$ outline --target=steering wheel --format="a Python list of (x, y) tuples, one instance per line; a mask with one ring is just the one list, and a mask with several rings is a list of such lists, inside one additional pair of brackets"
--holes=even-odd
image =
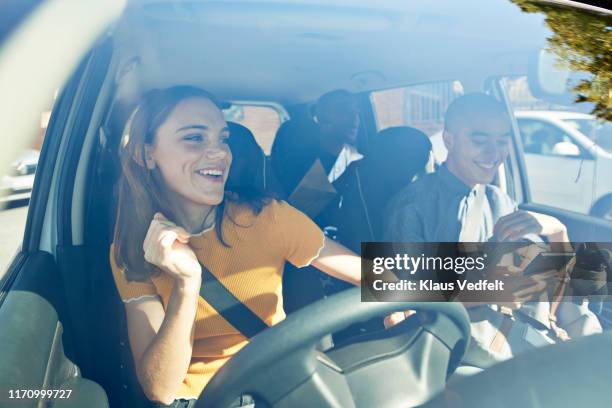
[[(407, 302), (361, 302), (360, 288), (353, 288), (314, 303), (290, 315), (282, 322), (262, 332), (251, 339), (250, 343), (228, 361), (209, 382), (197, 401), (196, 407), (230, 407), (243, 394), (255, 396), (257, 407), (264, 406), (321, 405), (345, 407), (350, 406), (365, 406), (363, 402), (355, 401), (355, 394), (378, 388), (376, 377), (392, 375), (393, 367), (397, 366), (397, 352), (379, 339), (372, 348), (384, 348), (376, 357), (376, 364), (383, 364), (383, 371), (366, 377), (370, 384), (349, 385), (346, 378), (348, 374), (326, 355), (316, 350), (321, 339), (354, 323), (401, 310), (416, 310), (419, 318), (418, 327), (422, 334), (432, 327), (425, 344), (440, 343), (437, 349), (428, 348), (425, 356), (420, 354), (406, 366), (413, 366), (415, 361), (426, 364), (417, 373), (424, 377), (431, 376), (432, 367), (427, 366), (427, 358), (435, 359), (439, 354), (444, 356), (443, 369), (452, 372), (467, 350), (470, 334), (469, 316), (461, 303)], [(402, 385), (409, 386), (410, 378), (396, 378)], [(359, 354), (358, 349), (350, 349), (350, 358)], [(409, 347), (402, 338), (401, 347)], [(415, 334), (408, 343), (415, 344)], [(442, 389), (445, 378), (442, 373), (441, 383)], [(390, 332), (408, 321), (388, 330)]]

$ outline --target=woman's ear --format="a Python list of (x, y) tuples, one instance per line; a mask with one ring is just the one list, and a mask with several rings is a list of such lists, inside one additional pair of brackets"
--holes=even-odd
[(146, 144), (144, 146), (144, 153), (145, 157), (144, 159), (146, 166), (147, 169), (151, 170), (155, 169), (156, 165), (152, 155), (153, 146)]
[(142, 151), (136, 151), (133, 158), (140, 166), (145, 167), (150, 170), (155, 169), (156, 165), (154, 160), (152, 156), (152, 146), (145, 144)]

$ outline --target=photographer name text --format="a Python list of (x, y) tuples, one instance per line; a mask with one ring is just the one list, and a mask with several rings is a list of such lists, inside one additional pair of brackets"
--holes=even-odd
[(394, 282), (388, 282), (381, 280), (375, 280), (372, 284), (372, 288), (377, 291), (453, 291), (457, 288), (462, 291), (471, 291), (475, 292), (492, 291), (504, 291), (504, 282), (498, 279), (491, 281), (485, 279), (475, 281), (465, 281), (467, 280), (452, 282), (437, 282), (433, 280), (423, 280), (417, 281), (401, 280)]

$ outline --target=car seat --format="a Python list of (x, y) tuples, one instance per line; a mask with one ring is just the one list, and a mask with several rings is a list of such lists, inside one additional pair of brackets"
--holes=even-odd
[(228, 122), (230, 133), (228, 144), (232, 153), (232, 162), (226, 186), (226, 190), (232, 191), (247, 188), (253, 188), (263, 192), (265, 189), (265, 155), (263, 151), (256, 141), (251, 131), (243, 125), (232, 122)]
[(402, 189), (410, 184), (417, 175), (427, 172), (429, 163), (432, 156), (432, 143), (426, 134), (415, 128), (404, 126), (386, 128), (379, 132), (371, 142), (369, 151), (364, 160), (361, 171), (364, 193), (376, 239), (380, 241), (384, 241), (382, 233), (385, 216), (386, 206), (390, 199)]
[(313, 156), (319, 130), (317, 125), (313, 120), (306, 118), (307, 119), (290, 120), (283, 123), (277, 131), (271, 151), (271, 166), (281, 188), (282, 197), (288, 197), (314, 160)]
[[(349, 193), (354, 196), (351, 201), (365, 206), (371, 222), (375, 240), (382, 240), (382, 226), (384, 219), (384, 208), (391, 197), (403, 187), (408, 185), (419, 172), (424, 172), (430, 160), (432, 148), (429, 138), (421, 131), (408, 127), (398, 127), (382, 130), (371, 143), (370, 149), (363, 162), (358, 164), (357, 173), (360, 183), (355, 190)], [(286, 313), (291, 313), (327, 295), (346, 289), (348, 285), (308, 268), (297, 270), (288, 264), (283, 280), (284, 305)], [(334, 336), (335, 341), (344, 340), (348, 338), (382, 326), (382, 318), (378, 323), (370, 322), (353, 326)], [(299, 123), (285, 127), (284, 132), (296, 132), (285, 136), (285, 144), (299, 136), (312, 138), (312, 134), (305, 134), (312, 128)], [(365, 236), (355, 237), (358, 241), (369, 241), (371, 237)]]
[(236, 190), (253, 189), (260, 193), (265, 193), (266, 195), (274, 197), (279, 196), (282, 189), (271, 168), (271, 162), (257, 142), (252, 132), (246, 127), (240, 124), (233, 122), (228, 122), (228, 126), (230, 130), (230, 136), (228, 143), (232, 152), (233, 158), (229, 176), (226, 187), (228, 191)]

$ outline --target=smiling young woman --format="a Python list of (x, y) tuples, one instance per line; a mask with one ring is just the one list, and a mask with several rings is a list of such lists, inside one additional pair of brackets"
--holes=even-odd
[(308, 217), (284, 202), (239, 191), (227, 192), (225, 186), (232, 163), (232, 153), (227, 144), (229, 129), (214, 97), (198, 88), (181, 86), (148, 92), (132, 117), (130, 129), (121, 148), (122, 175), (114, 240), (110, 258), (117, 289), (126, 306), (129, 336), (138, 378), (147, 397), (162, 404), (192, 404), (217, 370), (232, 356), (248, 343), (248, 339), (220, 315), (200, 293), (207, 281), (202, 278), (203, 266), (243, 304), (269, 326), (284, 320), (281, 285), (284, 262), (288, 261), (299, 267), (311, 264), (324, 272), (357, 285), (360, 281), (360, 258), (343, 247), (325, 238), (323, 233)]

